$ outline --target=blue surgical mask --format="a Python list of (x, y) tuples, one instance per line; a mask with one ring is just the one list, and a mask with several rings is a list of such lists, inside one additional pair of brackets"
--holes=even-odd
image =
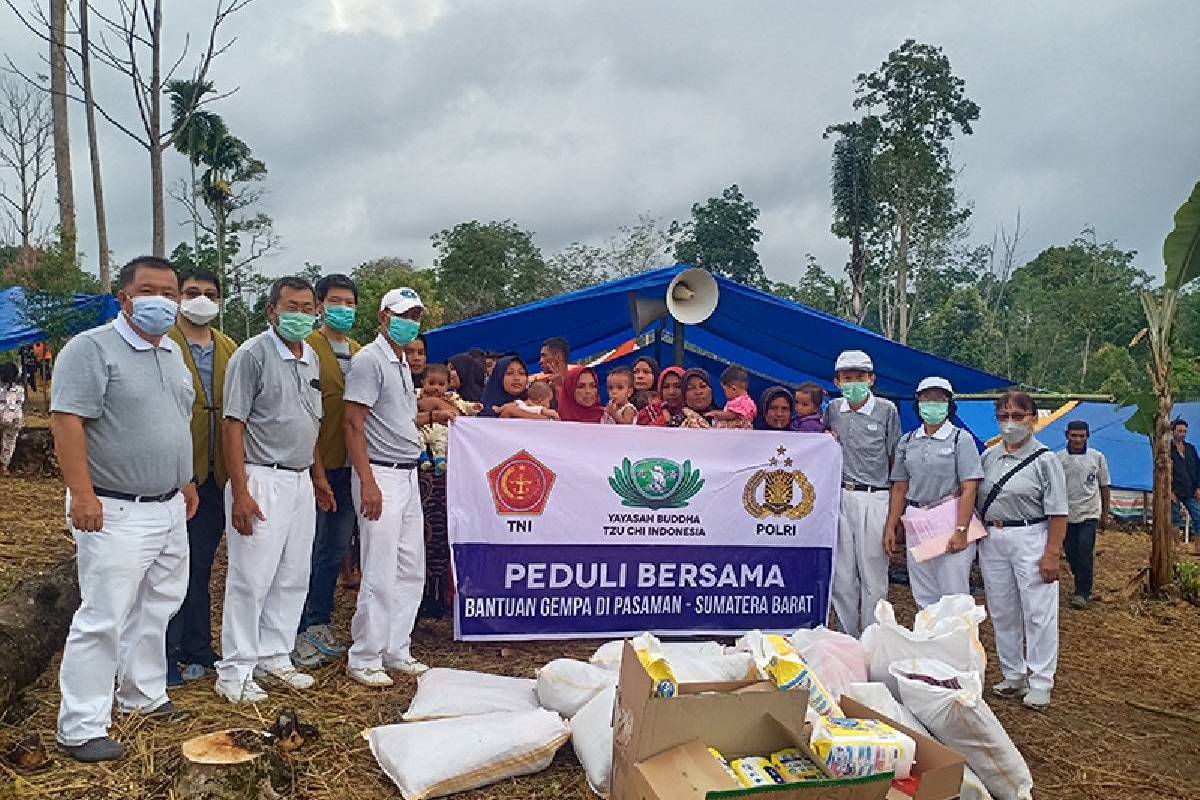
[(342, 333), (350, 331), (353, 327), (356, 317), (356, 308), (348, 306), (325, 306), (323, 315), (325, 323), (333, 330)]
[(315, 315), (299, 312), (281, 312), (278, 316), (278, 334), (286, 341), (295, 343), (301, 341), (311, 334), (316, 319)]
[(939, 425), (945, 421), (949, 414), (949, 403), (945, 401), (919, 401), (918, 406), (919, 414), (924, 423), (931, 425)]
[(160, 336), (166, 333), (175, 322), (179, 307), (178, 302), (166, 297), (154, 295), (152, 296), (136, 296), (132, 298), (132, 312), (129, 318), (139, 329), (152, 336)]
[(420, 322), (399, 317), (394, 317), (389, 320), (388, 327), (388, 334), (390, 339), (398, 346), (403, 346), (415, 339), (420, 330)]

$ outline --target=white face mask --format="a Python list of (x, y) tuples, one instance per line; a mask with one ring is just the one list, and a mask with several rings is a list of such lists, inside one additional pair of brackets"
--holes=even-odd
[(1028, 438), (1032, 433), (1032, 429), (1029, 424), (1013, 422), (1004, 422), (1000, 424), (1000, 434), (1003, 441), (1009, 444), (1016, 444), (1021, 442)]
[(198, 325), (205, 325), (218, 316), (220, 309), (219, 304), (205, 296), (201, 295), (181, 302), (180, 312), (189, 321)]

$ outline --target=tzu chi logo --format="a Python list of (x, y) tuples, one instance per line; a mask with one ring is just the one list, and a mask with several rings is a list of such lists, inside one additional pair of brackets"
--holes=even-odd
[(524, 449), (487, 471), (487, 476), (497, 513), (502, 516), (515, 515), (541, 515), (544, 510), (556, 477), (553, 471)]
[[(815, 490), (806, 475), (800, 469), (793, 469), (793, 459), (787, 455), (787, 448), (781, 445), (767, 463), (772, 469), (761, 469), (755, 472), (745, 485), (743, 493), (743, 505), (748, 514), (758, 519), (774, 516), (795, 520), (802, 519), (813, 511), (815, 499)], [(796, 498), (795, 488), (800, 490), (800, 497)]]

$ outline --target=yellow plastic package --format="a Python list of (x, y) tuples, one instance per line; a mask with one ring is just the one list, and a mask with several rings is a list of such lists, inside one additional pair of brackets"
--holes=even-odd
[(751, 788), (781, 784), (785, 782), (769, 760), (759, 756), (752, 756), (734, 760), (730, 765), (735, 775), (744, 787)]
[(771, 755), (772, 764), (785, 782), (790, 783), (800, 782), (805, 780), (822, 779), (826, 777), (822, 770), (797, 748), (786, 748)]
[(812, 751), (833, 777), (861, 777), (893, 771), (899, 780), (909, 777), (917, 746), (912, 738), (877, 720), (823, 717), (816, 720), (810, 743)]
[(786, 637), (776, 634), (765, 634), (760, 631), (750, 631), (738, 643), (738, 648), (751, 652), (763, 677), (775, 683), (783, 691), (800, 690), (809, 691), (809, 706), (817, 713), (823, 716), (841, 716), (842, 712), (835, 699)]
[(638, 650), (637, 655), (640, 662), (653, 681), (653, 696), (670, 698), (676, 696), (678, 684), (669, 664), (663, 656), (646, 650)]
[(708, 750), (731, 778), (740, 783), (741, 780), (731, 767), (729, 763), (719, 751), (715, 748), (709, 746)]

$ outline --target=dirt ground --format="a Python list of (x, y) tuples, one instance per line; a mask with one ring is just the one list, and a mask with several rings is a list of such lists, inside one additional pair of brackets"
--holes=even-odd
[[(1193, 800), (1200, 796), (1200, 714), (1200, 609), (1180, 601), (1130, 601), (1122, 590), (1148, 559), (1149, 539), (1145, 534), (1105, 531), (1097, 542), (1097, 601), (1081, 612), (1066, 607), (1069, 576), (1064, 581), (1060, 660), (1053, 707), (1041, 714), (1010, 701), (988, 700), (1030, 764), (1038, 799), (1109, 800), (1134, 797), (1167, 800)], [(21, 776), (4, 766), (0, 796), (88, 800), (172, 798), (171, 783), (179, 743), (201, 733), (236, 726), (267, 727), (276, 711), (289, 706), (320, 729), (321, 739), (295, 756), (296, 797), (305, 800), (369, 800), (401, 797), (376, 765), (360, 733), (369, 726), (398, 722), (415, 688), (415, 679), (405, 679), (390, 691), (369, 690), (350, 681), (337, 664), (316, 670), (317, 686), (306, 692), (273, 691), (269, 701), (257, 707), (234, 707), (214, 695), (208, 678), (171, 692), (175, 703), (193, 713), (189, 722), (160, 726), (137, 719), (118, 719), (113, 732), (132, 752), (123, 763), (82, 767), (57, 754), (49, 771)], [(63, 490), (58, 480), (14, 478), (0, 481), (0, 590), (7, 589), (23, 575), (72, 555), (73, 545), (63, 525)], [(414, 651), (428, 664), (524, 676), (551, 659), (564, 656), (587, 659), (598, 641), (497, 644), (454, 643), (450, 621), (421, 621), (415, 634)], [(592, 797), (570, 746), (565, 746), (547, 771), (460, 795), (472, 799), (581, 800)], [(21, 735), (35, 731), (52, 743), (58, 702), (57, 660), (28, 692), (23, 708), (0, 723), (0, 752)], [(337, 629), (346, 638), (355, 595), (341, 588), (337, 600)], [(906, 586), (892, 586), (891, 597), (909, 621), (913, 610)], [(998, 679), (989, 623), (982, 632), (990, 654), (988, 683)], [(1191, 715), (1192, 722), (1135, 707), (1130, 703)], [(214, 574), (214, 598), (223, 595), (223, 569)]]

